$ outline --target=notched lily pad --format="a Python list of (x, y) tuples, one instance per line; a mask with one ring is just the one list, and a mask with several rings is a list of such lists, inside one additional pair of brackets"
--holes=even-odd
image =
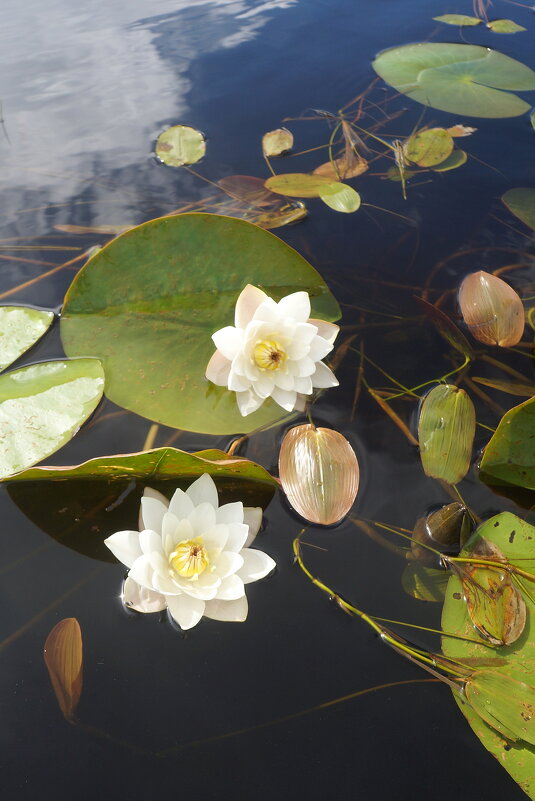
[(157, 158), (168, 166), (177, 167), (197, 162), (205, 155), (206, 147), (206, 140), (201, 132), (188, 126), (176, 125), (167, 129), (158, 137), (155, 150)]
[(9, 306), (0, 306), (0, 371), (4, 369), (14, 362), (39, 340), (49, 328), (54, 319), (54, 312), (34, 309), (29, 307)]

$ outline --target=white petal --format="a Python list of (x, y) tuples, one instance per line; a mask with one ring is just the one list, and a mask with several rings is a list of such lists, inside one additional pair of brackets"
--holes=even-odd
[(137, 558), (142, 555), (142, 551), (139, 542), (139, 532), (125, 530), (115, 533), (103, 541), (118, 560), (130, 568)]
[(169, 506), (169, 512), (173, 514), (176, 517), (177, 521), (187, 518), (194, 508), (194, 504), (190, 497), (182, 489), (176, 489), (171, 499)]
[(178, 596), (166, 596), (167, 605), (170, 613), (173, 618), (183, 630), (187, 630), (193, 627), (199, 622), (203, 615), (205, 610), (205, 602), (187, 595), (180, 595)]
[(325, 339), (332, 344), (333, 344), (340, 330), (339, 326), (332, 323), (317, 319), (309, 319), (308, 322), (316, 326), (318, 330), (318, 335)]
[(247, 538), (244, 543), (244, 547), (248, 547), (256, 537), (260, 528), (262, 521), (263, 511), (261, 507), (244, 507), (244, 523), (248, 525), (249, 531)]
[(264, 399), (256, 395), (257, 394), (250, 390), (246, 392), (240, 392), (236, 394), (236, 398), (239, 410), (242, 416), (246, 416), (257, 410), (263, 403)]
[(270, 573), (277, 565), (272, 558), (260, 550), (244, 548), (240, 554), (244, 560), (243, 567), (237, 571), (237, 575), (242, 579), (245, 584), (261, 579)]
[(216, 599), (223, 600), (235, 600), (242, 597), (245, 593), (243, 580), (235, 574), (229, 576), (222, 581), (217, 591)]
[(296, 411), (305, 412), (308, 400), (306, 395), (301, 394), (298, 392), (296, 400), (295, 409)]
[(208, 473), (204, 473), (187, 488), (186, 493), (192, 502), (194, 506), (198, 506), (203, 503), (209, 503), (212, 507), (217, 508), (219, 504), (217, 489), (213, 480)]
[(139, 535), (139, 541), (141, 549), (144, 554), (149, 554), (152, 552), (157, 552), (163, 555), (162, 541), (160, 535), (151, 530), (143, 530)]
[(243, 548), (249, 533), (248, 525), (235, 523), (236, 524), (228, 524), (227, 528), (228, 530), (228, 538), (225, 546), (225, 550), (232, 551), (238, 553)]
[(276, 302), (271, 297), (267, 297), (257, 308), (253, 316), (253, 321), (277, 322), (280, 317), (278, 306)]
[(300, 323), (295, 326), (292, 337), (293, 340), (309, 344), (311, 343), (315, 336), (317, 336), (317, 327), (308, 323)]
[(233, 574), (238, 572), (245, 562), (240, 554), (229, 551), (223, 551), (214, 566), (216, 574), (223, 580)]
[[(145, 487), (143, 495), (143, 498), (149, 498), (157, 500), (161, 502), (165, 507), (167, 509), (169, 505), (168, 499), (160, 492), (149, 487)], [(143, 511), (142, 503), (141, 502), (139, 511), (138, 526), (140, 531), (146, 528), (152, 528), (152, 526), (144, 522), (142, 513)], [(159, 527), (157, 530), (158, 531), (162, 530)]]
[(300, 394), (304, 395), (308, 395), (312, 394), (313, 390), (313, 384), (311, 379), (308, 375), (307, 377), (295, 377), (294, 382), (294, 389)]
[(300, 322), (306, 322), (310, 315), (310, 299), (307, 292), (301, 291), (289, 295), (281, 299), (278, 304), (279, 311), (283, 317), (290, 317)]
[(313, 386), (319, 388), (324, 388), (338, 386), (339, 383), (334, 374), (322, 361), (316, 364), (316, 370), (311, 377), (312, 379)]
[(140, 585), (149, 589), (154, 589), (152, 581), (153, 574), (154, 572), (148, 555), (144, 554), (137, 558), (130, 569), (129, 576)]
[(231, 361), (224, 356), (219, 350), (216, 350), (212, 356), (206, 368), (205, 375), (208, 380), (219, 386), (226, 386), (231, 365)]
[(243, 331), (232, 326), (228, 326), (219, 330), (212, 335), (212, 339), (216, 347), (224, 357), (232, 361), (241, 348), (243, 339)]
[(227, 503), (218, 508), (216, 512), (216, 521), (221, 524), (238, 523), (244, 523), (244, 509), (242, 501), (239, 502)]
[(331, 343), (319, 336), (315, 336), (310, 345), (310, 351), (308, 355), (316, 362), (321, 360), (331, 352), (333, 348)]
[(230, 391), (239, 392), (243, 392), (249, 390), (251, 381), (245, 377), (237, 373), (231, 368), (228, 378), (228, 382), (227, 386)]
[(201, 536), (206, 532), (214, 528), (216, 523), (215, 510), (213, 506), (209, 503), (205, 502), (195, 507), (188, 518), (193, 528), (194, 536)]
[(273, 389), (275, 385), (275, 376), (269, 375), (259, 375), (257, 379), (254, 382), (254, 391), (260, 398), (264, 399), (270, 396)]
[(152, 580), (153, 586), (155, 591), (164, 595), (177, 595), (181, 594), (182, 590), (173, 580), (170, 576), (156, 573), (153, 574)]
[(176, 576), (174, 582), (183, 593), (199, 600), (205, 601), (213, 599), (216, 595), (221, 584), (221, 579), (214, 573), (208, 573), (200, 576), (197, 581)]
[(284, 390), (276, 387), (273, 391), (272, 396), (275, 401), (283, 408), (288, 411), (292, 411), (295, 407), (296, 399), (296, 391), (290, 391)]
[(242, 291), (236, 303), (235, 312), (235, 327), (244, 329), (253, 317), (259, 305), (269, 297), (260, 289), (250, 284), (248, 284)]
[(280, 389), (287, 390), (294, 390), (294, 376), (284, 373), (280, 371), (274, 371), (275, 386)]
[(287, 349), (288, 358), (293, 361), (302, 359), (309, 354), (310, 347), (310, 343), (295, 339), (290, 344)]
[(297, 362), (298, 370), (297, 376), (302, 377), (312, 376), (315, 372), (316, 366), (315, 362), (307, 356)]
[(206, 602), (204, 614), (207, 617), (218, 621), (227, 622), (243, 622), (247, 619), (248, 607), (247, 599), (244, 594), (241, 598), (233, 601), (221, 601), (216, 599)]
[(210, 560), (215, 560), (226, 546), (229, 534), (229, 524), (216, 524), (210, 529), (206, 530), (203, 534), (203, 544), (209, 551), (209, 556)]
[(184, 521), (179, 521), (175, 515), (168, 511), (162, 520), (162, 543), (165, 554), (169, 555), (179, 541), (189, 539), (193, 536), (193, 529), (187, 520), (187, 526), (184, 526)]
[(123, 604), (127, 607), (143, 613), (152, 613), (162, 611), (167, 607), (165, 596), (141, 586), (128, 576), (123, 585), (121, 596)]

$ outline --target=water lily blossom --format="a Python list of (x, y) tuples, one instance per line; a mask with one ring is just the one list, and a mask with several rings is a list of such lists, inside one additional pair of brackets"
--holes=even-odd
[(222, 328), (213, 334), (212, 338), (217, 349), (206, 367), (206, 379), (235, 392), (240, 413), (245, 416), (255, 412), (269, 396), (287, 411), (304, 408), (304, 399), (316, 389), (337, 386), (338, 382), (334, 374), (321, 360), (331, 352), (340, 327), (328, 322), (309, 318), (311, 310), (308, 292), (300, 291), (286, 296), (277, 303), (259, 288), (247, 284), (238, 298), (235, 309), (235, 325)]
[(210, 475), (205, 473), (184, 492), (177, 488), (170, 502), (157, 491), (147, 488), (141, 502), (140, 531), (120, 531), (107, 538), (105, 543), (115, 556), (130, 569), (123, 588), (123, 602), (127, 606), (141, 612), (156, 612), (166, 609), (183, 630), (192, 628), (205, 616), (219, 621), (240, 622), (246, 620), (248, 608), (244, 585), (267, 576), (276, 567), (273, 559), (261, 551), (249, 547), (258, 532), (262, 517), (262, 508), (244, 508), (240, 501), (220, 506), (216, 487)]

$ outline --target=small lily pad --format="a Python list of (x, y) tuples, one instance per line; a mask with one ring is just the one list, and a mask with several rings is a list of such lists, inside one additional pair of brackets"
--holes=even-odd
[(527, 30), (526, 28), (508, 19), (498, 19), (487, 22), (487, 27), (495, 33), (510, 34)]
[(22, 368), (0, 376), (0, 480), (30, 467), (53, 453), (69, 441), (97, 406), (102, 396), (104, 385), (104, 375), (101, 363), (97, 359), (87, 358), (42, 363)]
[(41, 338), (50, 326), (54, 318), (54, 313), (50, 311), (43, 311), (27, 307), (9, 306), (1, 306), (0, 311), (0, 371), (4, 369), (15, 361)]
[(459, 44), (427, 42), (392, 48), (379, 53), (372, 65), (380, 77), (396, 89), (422, 104), (453, 113), (479, 117), (495, 118), (518, 116), (529, 110), (529, 104), (511, 92), (535, 90), (535, 72), (521, 63), (505, 55), (482, 46)]
[(442, 128), (432, 128), (419, 131), (409, 138), (405, 145), (404, 150), (405, 157), (411, 162), (415, 163), (421, 167), (431, 167), (442, 163), (449, 157), (453, 150), (454, 146), (453, 140), (451, 134), (446, 130)]
[(265, 156), (269, 157), (280, 156), (289, 151), (293, 147), (294, 141), (293, 134), (287, 128), (283, 127), (266, 133), (262, 139), (262, 149)]
[(344, 184), (337, 184), (334, 190), (330, 185), (320, 191), (320, 197), (326, 205), (338, 212), (351, 213), (356, 211), (360, 208), (361, 202), (360, 195), (351, 187)]
[(432, 18), (436, 21), (442, 22), (446, 24), (458, 26), (474, 26), (479, 24), (483, 21), (479, 18), (472, 16), (460, 14), (446, 14)]
[(175, 167), (196, 163), (205, 155), (206, 147), (206, 140), (201, 132), (188, 126), (176, 125), (167, 129), (158, 137), (155, 150), (157, 158), (167, 165)]
[(535, 189), (522, 187), (509, 190), (502, 196), (502, 201), (508, 209), (524, 223), (535, 231)]
[(297, 173), (290, 173), (273, 176), (265, 181), (265, 187), (273, 192), (290, 197), (320, 197), (322, 191), (334, 193), (343, 186), (340, 182), (334, 181), (330, 178), (315, 174)]

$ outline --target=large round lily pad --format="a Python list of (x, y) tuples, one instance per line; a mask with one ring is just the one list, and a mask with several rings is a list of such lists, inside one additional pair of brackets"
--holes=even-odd
[(445, 43), (419, 43), (389, 49), (380, 53), (373, 63), (374, 70), (390, 85), (418, 102), (444, 111), (472, 116), (493, 118), (518, 116), (528, 111), (530, 107), (526, 102), (511, 92), (535, 90), (535, 72), (521, 63), (503, 54), (481, 46)]
[(270, 399), (251, 416), (242, 417), (238, 410), (235, 394), (206, 380), (204, 371), (214, 350), (211, 333), (234, 323), (234, 306), (245, 284), (257, 285), (277, 300), (293, 291), (306, 290), (311, 296), (312, 316), (333, 321), (340, 316), (339, 306), (319, 274), (302, 256), (271, 233), (239, 219), (199, 213), (156, 219), (135, 228), (111, 241), (84, 266), (68, 290), (61, 320), (61, 335), (67, 355), (92, 355), (101, 359), (106, 372), (106, 395), (117, 404), (157, 422), (182, 429), (215, 434), (247, 432), (280, 420), (286, 413)]
[[(507, 663), (492, 669), (531, 687), (535, 686), (535, 606), (526, 595), (524, 599), (527, 607), (527, 621), (521, 637), (512, 644), (493, 649), (486, 647), (481, 637), (481, 645), (447, 637), (443, 638), (443, 651), (449, 657), (487, 660), (494, 657)], [(510, 743), (494, 730), (455, 692), (454, 697), (473, 730), (482, 743), (511, 775), (531, 799), (535, 799), (535, 747), (521, 741)], [(505, 512), (488, 520), (475, 532), (462, 551), (463, 556), (469, 554), (480, 537), (496, 545), (509, 561), (530, 572), (535, 569), (535, 528), (511, 513)], [(442, 629), (446, 631), (477, 639), (479, 635), (469, 617), (460, 580), (457, 576), (452, 576), (448, 584), (442, 619)], [(533, 593), (533, 582), (527, 585)]]

